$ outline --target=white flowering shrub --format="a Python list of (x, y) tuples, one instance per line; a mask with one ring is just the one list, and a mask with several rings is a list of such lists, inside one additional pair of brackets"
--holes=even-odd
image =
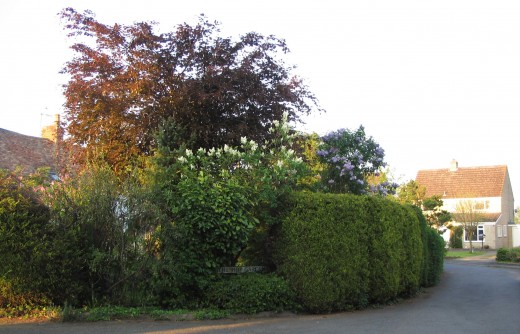
[(279, 196), (293, 188), (304, 173), (305, 166), (301, 158), (291, 149), (292, 139), (286, 119), (281, 122), (276, 122), (271, 130), (275, 139), (259, 144), (242, 136), (239, 147), (225, 146), (220, 148), (200, 149), (194, 152), (188, 149), (181, 149), (174, 158), (175, 164), (164, 169), (172, 181), (163, 185), (162, 193), (171, 214), (172, 224), (163, 227), (161, 243), (164, 251), (168, 246), (173, 253), (175, 272), (179, 271), (179, 266), (189, 273), (187, 280), (199, 286), (204, 284), (203, 280), (215, 272), (217, 267), (235, 264), (239, 255), (248, 243), (248, 238), (263, 218), (264, 213), (276, 206)]

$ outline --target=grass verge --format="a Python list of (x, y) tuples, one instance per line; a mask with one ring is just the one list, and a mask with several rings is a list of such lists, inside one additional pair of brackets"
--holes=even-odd
[(445, 258), (449, 259), (452, 258), (463, 258), (468, 257), (477, 256), (485, 254), (485, 252), (481, 251), (475, 251), (472, 253), (469, 251), (448, 251), (445, 256)]

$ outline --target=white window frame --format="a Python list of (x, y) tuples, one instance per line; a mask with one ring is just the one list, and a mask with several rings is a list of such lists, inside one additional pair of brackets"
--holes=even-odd
[(502, 230), (502, 226), (500, 225), (498, 225), (497, 228), (497, 236), (498, 238), (502, 238), (503, 236)]
[[(477, 227), (476, 236), (476, 240), (471, 240), (474, 242), (480, 242), (485, 241), (484, 229), (484, 225), (478, 225)], [(467, 234), (465, 230), (464, 231), (464, 239), (465, 243), (471, 241), (467, 238)], [(481, 233), (478, 232), (481, 231)], [(483, 236), (483, 238), (480, 237)]]

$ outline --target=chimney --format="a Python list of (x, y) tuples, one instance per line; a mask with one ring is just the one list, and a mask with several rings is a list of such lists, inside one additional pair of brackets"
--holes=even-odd
[(53, 124), (42, 128), (41, 133), (42, 138), (45, 138), (50, 140), (56, 143), (62, 139), (62, 132), (60, 126), (60, 118), (59, 114), (55, 114), (55, 119)]
[(450, 169), (451, 172), (454, 172), (458, 170), (458, 164), (457, 160), (453, 159), (451, 162)]

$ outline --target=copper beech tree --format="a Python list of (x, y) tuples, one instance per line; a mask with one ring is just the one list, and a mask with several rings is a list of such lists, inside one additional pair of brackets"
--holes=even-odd
[(79, 12), (70, 7), (60, 13), (65, 30), (73, 41), (74, 58), (67, 62), (63, 70), (70, 78), (64, 89), (67, 134), (70, 142), (87, 154), (94, 153), (101, 155), (117, 169), (123, 167), (138, 156), (151, 154), (156, 146), (156, 135), (162, 124), (168, 123), (167, 129), (179, 131), (174, 137), (182, 140), (174, 145), (182, 144), (194, 149), (238, 144), (242, 135), (259, 142), (269, 138), (268, 128), (286, 112), (290, 121), (299, 122), (302, 115), (321, 110), (315, 97), (301, 79), (293, 75), (294, 67), (285, 65), (281, 56), (289, 51), (284, 40), (251, 32), (240, 36), (237, 40), (220, 36), (219, 23), (210, 21), (202, 14), (195, 25), (179, 24), (173, 32), (161, 33), (154, 32), (155, 23), (141, 22), (130, 25), (115, 24), (111, 25), (98, 22), (91, 11)]

